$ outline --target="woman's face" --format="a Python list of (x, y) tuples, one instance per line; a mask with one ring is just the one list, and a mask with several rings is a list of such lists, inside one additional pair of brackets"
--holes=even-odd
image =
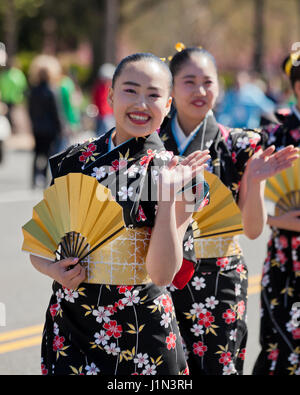
[(175, 99), (175, 103), (179, 118), (182, 122), (186, 121), (200, 123), (204, 118), (208, 111), (214, 107), (219, 93), (218, 78), (216, 69), (211, 59), (204, 55), (193, 53), (187, 62), (183, 64), (174, 78), (173, 98)]
[(118, 136), (118, 141), (122, 142), (134, 137), (142, 137), (148, 135), (158, 129), (169, 110), (172, 100), (169, 93), (169, 85), (168, 74), (159, 64), (154, 61), (144, 60), (138, 61), (127, 64), (115, 81), (114, 87), (110, 91), (108, 100), (113, 109), (116, 123), (116, 129)]

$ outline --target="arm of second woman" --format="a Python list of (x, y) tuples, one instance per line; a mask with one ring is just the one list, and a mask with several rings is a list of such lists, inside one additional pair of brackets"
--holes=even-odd
[(171, 283), (174, 277), (182, 265), (183, 256), (182, 245), (184, 235), (192, 215), (192, 212), (185, 211), (186, 205), (184, 201), (176, 201), (176, 193), (193, 178), (199, 172), (203, 170), (204, 164), (209, 158), (208, 151), (196, 151), (178, 165), (178, 158), (174, 156), (166, 168), (162, 169), (159, 179), (159, 185), (158, 208), (154, 227), (152, 230), (150, 242), (146, 260), (147, 270), (152, 281), (159, 286), (167, 285)]
[(291, 166), (293, 161), (298, 158), (298, 150), (293, 146), (289, 146), (275, 153), (274, 154), (275, 147), (271, 146), (265, 150), (259, 150), (248, 160), (245, 172), (242, 178), (238, 203), (242, 213), (244, 229), (245, 235), (250, 239), (256, 239), (262, 232), (267, 220), (267, 216), (264, 203), (264, 189), (266, 179)]

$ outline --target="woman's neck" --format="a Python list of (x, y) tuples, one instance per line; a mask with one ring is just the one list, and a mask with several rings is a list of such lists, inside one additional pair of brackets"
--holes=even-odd
[(114, 129), (113, 133), (112, 131), (111, 139), (115, 147), (118, 146), (123, 143), (129, 140), (132, 137), (126, 137), (116, 131), (116, 129)]
[(186, 136), (189, 136), (202, 121), (204, 120), (205, 116), (203, 118), (199, 119), (190, 119), (181, 114), (177, 112), (177, 118), (179, 125)]

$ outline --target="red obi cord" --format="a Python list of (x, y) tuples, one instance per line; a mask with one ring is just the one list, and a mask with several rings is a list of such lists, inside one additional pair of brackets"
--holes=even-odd
[(193, 275), (195, 270), (194, 268), (194, 264), (190, 261), (183, 259), (183, 261), (182, 265), (180, 269), (174, 278), (172, 283), (175, 287), (179, 289), (183, 289), (188, 282), (189, 282)]

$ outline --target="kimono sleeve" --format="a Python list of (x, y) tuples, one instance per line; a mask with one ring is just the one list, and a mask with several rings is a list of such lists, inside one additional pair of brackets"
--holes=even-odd
[(260, 149), (265, 149), (267, 142), (267, 135), (264, 131), (247, 129), (235, 129), (231, 131), (228, 143), (231, 144), (231, 154), (232, 160), (234, 164), (241, 179), (243, 175), (246, 168), (247, 162), (254, 153)]

